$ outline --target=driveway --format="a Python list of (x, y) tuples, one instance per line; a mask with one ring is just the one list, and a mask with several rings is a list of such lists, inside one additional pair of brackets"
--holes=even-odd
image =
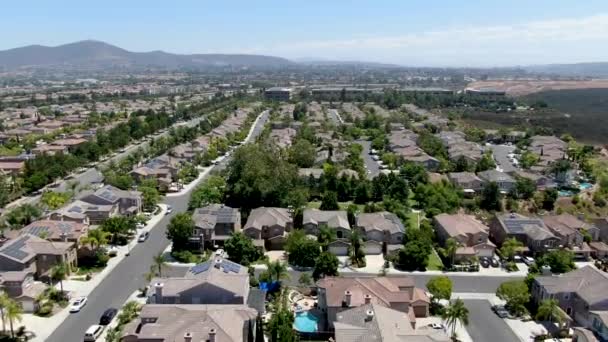
[(380, 169), (378, 163), (371, 158), (373, 157), (369, 154), (371, 147), (371, 142), (364, 140), (357, 140), (356, 143), (360, 144), (363, 148), (362, 154), (361, 156), (364, 161), (365, 166), (367, 171), (368, 179), (372, 179), (380, 173)]
[(465, 299), (464, 302), (469, 311), (469, 325), (467, 326), (467, 330), (473, 341), (509, 342), (517, 341), (521, 340), (513, 332), (505, 321), (492, 312), (489, 301), (485, 300)]

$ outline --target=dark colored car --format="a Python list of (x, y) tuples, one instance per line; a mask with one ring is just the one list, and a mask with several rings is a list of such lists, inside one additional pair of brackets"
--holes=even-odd
[(499, 267), (499, 263), (498, 259), (494, 258), (491, 258), (490, 260), (492, 268), (493, 267)]
[(485, 268), (488, 268), (490, 266), (490, 262), (488, 258), (481, 258), (480, 261), (481, 266)]
[(102, 315), (99, 322), (100, 325), (108, 325), (116, 315), (118, 310), (115, 308), (108, 308)]

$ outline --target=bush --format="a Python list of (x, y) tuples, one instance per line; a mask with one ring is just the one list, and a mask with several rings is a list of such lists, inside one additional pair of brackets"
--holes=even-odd
[(513, 272), (518, 271), (518, 268), (515, 262), (511, 261), (505, 264), (505, 269), (509, 272)]
[(35, 314), (42, 317), (47, 317), (52, 313), (53, 309), (54, 306), (52, 302), (48, 301), (47, 301), (40, 305), (39, 307)]
[(199, 263), (202, 259), (200, 255), (197, 255), (187, 250), (183, 250), (181, 251), (172, 251), (171, 254), (172, 257), (179, 262), (184, 263)]

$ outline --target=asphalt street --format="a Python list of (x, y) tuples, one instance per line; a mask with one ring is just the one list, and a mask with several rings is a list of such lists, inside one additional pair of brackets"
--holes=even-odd
[(334, 123), (335, 124), (339, 126), (340, 125), (343, 123), (341, 118), (337, 110), (335, 109), (328, 109), (328, 112), (329, 116)]
[(473, 341), (511, 342), (519, 340), (505, 321), (492, 312), (490, 303), (486, 300), (464, 300), (465, 305), (469, 311), (469, 323), (466, 328)]
[[(171, 219), (177, 212), (186, 212), (190, 194), (189, 192), (181, 196), (175, 197), (165, 197), (163, 202), (173, 207), (173, 213), (164, 217), (152, 230), (150, 236), (146, 242), (138, 244), (130, 251), (130, 255), (120, 262), (116, 267), (91, 293), (88, 297), (88, 304), (78, 313), (72, 314), (48, 337), (47, 342), (64, 342), (81, 341), (87, 328), (91, 325), (97, 324), (102, 313), (109, 307), (120, 308), (134, 291), (147, 285), (144, 278), (144, 274), (149, 271), (153, 257), (169, 245), (169, 241), (166, 237), (167, 226)], [(250, 141), (260, 134), (268, 117), (268, 112), (265, 112), (251, 133)]]
[(508, 154), (513, 152), (516, 148), (515, 146), (499, 145), (492, 145), (491, 147), (493, 154), (495, 160), (497, 165), (502, 171), (506, 173), (518, 170), (511, 162), (508, 157)]
[(358, 140), (355, 142), (363, 146), (362, 156), (366, 169), (368, 172), (367, 174), (369, 179), (373, 179), (375, 177), (380, 173), (380, 169), (378, 163), (372, 159), (372, 156), (370, 155), (371, 143), (370, 141), (362, 140)]

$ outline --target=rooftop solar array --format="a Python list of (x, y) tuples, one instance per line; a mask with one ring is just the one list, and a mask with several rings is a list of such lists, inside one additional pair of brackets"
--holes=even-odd
[(212, 261), (208, 261), (194, 266), (190, 269), (190, 272), (195, 275), (205, 272), (209, 269), (212, 263)]
[(111, 202), (115, 202), (118, 198), (118, 196), (114, 193), (113, 192), (106, 189), (105, 189), (96, 195), (102, 198)]
[(539, 220), (529, 219), (507, 219), (503, 222), (508, 231), (512, 233), (524, 233), (524, 229), (523, 227), (527, 225), (540, 225)]
[(221, 263), (221, 267), (222, 267), (224, 272), (227, 273), (231, 272), (238, 273), (239, 273), (241, 267), (240, 265), (229, 261), (224, 259)]
[(67, 211), (70, 212), (81, 213), (83, 212), (83, 208), (79, 206), (73, 206)]
[(0, 250), (0, 252), (8, 256), (18, 260), (22, 260), (27, 257), (29, 253), (22, 250), (28, 240), (30, 236), (24, 236), (17, 239), (11, 244)]

